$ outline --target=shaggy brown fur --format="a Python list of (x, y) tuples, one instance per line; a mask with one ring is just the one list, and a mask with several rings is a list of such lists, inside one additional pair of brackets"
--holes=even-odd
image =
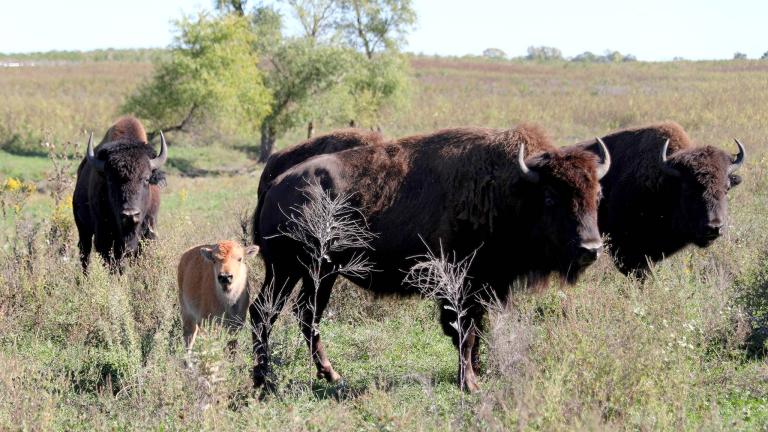
[(147, 137), (145, 129), (139, 120), (131, 116), (126, 116), (117, 120), (113, 126), (109, 128), (101, 142), (106, 142), (122, 140), (147, 143)]
[[(711, 146), (696, 146), (680, 125), (674, 122), (664, 122), (642, 127), (620, 130), (603, 137), (610, 151), (613, 163), (610, 172), (601, 181), (604, 197), (600, 205), (599, 222), (601, 232), (609, 237), (611, 249), (618, 267), (622, 272), (643, 275), (648, 269), (648, 261), (657, 261), (676, 252), (692, 242), (703, 247), (710, 244), (719, 234), (719, 230), (713, 231), (710, 225), (724, 225), (727, 217), (727, 191), (742, 181), (738, 175), (727, 175), (732, 159), (726, 152)], [(679, 172), (679, 176), (667, 174), (660, 163), (662, 145), (669, 138), (668, 166)], [(576, 146), (597, 152), (596, 140), (589, 140)]]
[[(286, 171), (271, 182), (264, 195), (254, 221), (259, 237), (253, 242), (261, 245), (267, 273), (257, 304), (269, 296), (280, 304), (298, 280), (304, 280), (299, 298), (313, 298), (313, 285), (301, 262), (309, 262), (304, 246), (280, 234), (289, 214), (307, 202), (304, 191), (308, 184), (320, 184), (328, 193), (349, 195), (352, 204), (360, 210), (375, 237), (370, 248), (331, 254), (327, 259), (332, 263), (344, 263), (353, 254), (366, 253), (375, 264), (376, 271), (363, 277), (347, 276), (351, 281), (378, 294), (416, 294), (414, 287), (403, 283), (404, 274), (428, 248), (434, 251), (442, 250), (461, 258), (477, 252), (470, 270), (472, 290), (467, 306), (467, 322), (481, 323), (484, 311), (482, 300), (494, 295), (504, 301), (511, 285), (523, 279), (534, 286), (554, 272), (572, 283), (594, 258), (585, 259), (586, 248), (593, 254), (600, 244), (597, 222), (597, 203), (600, 190), (597, 174), (597, 156), (579, 148), (559, 149), (554, 147), (541, 128), (530, 125), (522, 125), (510, 130), (470, 128), (449, 129), (393, 141), (360, 146), (335, 153), (316, 156)], [(302, 331), (310, 344), (319, 375), (331, 379), (334, 375), (315, 330), (332, 289), (335, 273), (322, 280), (311, 314), (307, 305), (298, 305)], [(259, 321), (263, 315), (251, 309), (252, 320), (258, 363), (253, 375), (257, 385), (263, 382), (268, 363), (263, 345), (268, 339), (268, 327)], [(538, 183), (525, 179), (517, 160), (521, 144), (525, 146), (528, 167), (539, 177)], [(441, 309), (441, 323), (458, 347), (457, 333), (450, 325), (456, 318), (449, 310)], [(474, 345), (460, 347), (463, 355), (477, 355)], [(466, 383), (469, 389), (475, 389), (474, 375), (469, 373)]]

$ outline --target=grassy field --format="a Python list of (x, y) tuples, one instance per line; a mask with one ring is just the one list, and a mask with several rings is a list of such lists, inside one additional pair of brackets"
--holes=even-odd
[[(260, 170), (253, 147), (259, 140), (227, 137), (201, 126), (191, 134), (173, 135), (160, 219), (160, 241), (122, 276), (108, 274), (100, 265), (86, 278), (76, 262), (76, 238), (66, 197), (57, 207), (51, 195), (52, 166), (41, 143), (85, 142), (85, 131), (94, 129), (99, 137), (112, 122), (125, 95), (151, 72), (151, 65), (139, 62), (92, 62), (0, 70), (0, 187), (5, 208), (0, 226), (0, 429), (61, 430), (227, 430), (429, 430), (462, 429), (756, 430), (768, 428), (768, 365), (759, 353), (761, 332), (768, 317), (768, 177), (768, 61), (595, 64), (502, 62), (413, 57), (414, 93), (409, 109), (387, 113), (382, 125), (386, 135), (395, 136), (460, 125), (507, 127), (523, 121), (540, 122), (563, 146), (616, 128), (669, 119), (679, 121), (699, 143), (722, 146), (735, 153), (731, 138), (738, 137), (748, 146), (742, 185), (730, 192), (731, 217), (727, 234), (708, 249), (689, 248), (659, 265), (645, 285), (621, 276), (603, 256), (574, 287), (555, 287), (539, 295), (516, 294), (511, 305), (490, 315), (484, 349), (482, 392), (469, 395), (455, 388), (456, 353), (438, 325), (435, 305), (423, 299), (377, 299), (346, 283), (336, 288), (321, 328), (330, 358), (345, 380), (337, 386), (318, 381), (293, 316), (285, 312), (273, 335), (279, 387), (277, 393), (260, 402), (250, 392), (248, 332), (238, 334), (241, 349), (230, 359), (225, 352), (226, 336), (213, 327), (199, 340), (194, 353), (195, 369), (185, 369), (174, 269), (179, 255), (191, 245), (242, 236), (240, 216), (253, 209)], [(256, 287), (264, 276), (260, 260), (252, 259), (250, 277)], [(299, 141), (304, 131), (296, 130), (279, 140), (279, 148)], [(8, 178), (18, 178), (31, 188), (18, 190)], [(320, 133), (342, 125), (317, 123)]]

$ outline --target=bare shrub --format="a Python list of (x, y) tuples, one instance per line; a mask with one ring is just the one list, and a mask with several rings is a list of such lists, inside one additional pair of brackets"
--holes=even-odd
[(476, 323), (472, 322), (466, 323), (465, 318), (468, 312), (467, 303), (475, 297), (472, 293), (471, 283), (467, 279), (469, 269), (477, 251), (458, 261), (455, 254), (451, 257), (446, 255), (441, 245), (439, 255), (435, 255), (430, 249), (424, 256), (417, 258), (418, 262), (411, 267), (404, 280), (407, 283), (417, 288), (424, 296), (436, 300), (441, 307), (456, 314), (456, 321), (450, 323), (458, 335), (459, 377), (460, 387), (464, 390), (467, 370), (472, 367), (462, 351), (470, 333), (474, 331)]
[(59, 256), (67, 256), (69, 250), (70, 240), (74, 226), (72, 219), (72, 189), (75, 181), (74, 168), (79, 159), (78, 154), (78, 142), (65, 141), (57, 146), (48, 135), (42, 145), (46, 149), (48, 158), (51, 162), (52, 168), (48, 174), (47, 181), (48, 191), (54, 202), (53, 212), (51, 216), (50, 227), (48, 233), (48, 241)]

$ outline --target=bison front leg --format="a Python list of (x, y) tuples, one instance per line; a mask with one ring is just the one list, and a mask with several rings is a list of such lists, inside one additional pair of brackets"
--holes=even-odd
[(295, 312), (299, 321), (302, 333), (307, 343), (311, 358), (317, 370), (317, 378), (323, 378), (332, 383), (340, 381), (341, 377), (333, 368), (325, 351), (318, 328), (323, 313), (328, 303), (336, 275), (329, 275), (320, 282), (320, 286), (315, 291), (315, 286), (311, 278), (305, 276), (300, 296), (296, 306)]
[[(441, 324), (445, 333), (451, 337), (454, 345), (457, 349), (459, 354), (458, 375), (458, 383), (459, 387), (470, 392), (478, 391), (480, 388), (477, 382), (475, 363), (479, 363), (479, 359), (477, 351), (479, 350), (479, 339), (475, 323), (480, 321), (483, 315), (479, 311), (477, 307), (468, 307), (465, 314), (459, 322), (454, 311), (446, 308), (441, 303)], [(461, 329), (460, 333), (457, 329)]]

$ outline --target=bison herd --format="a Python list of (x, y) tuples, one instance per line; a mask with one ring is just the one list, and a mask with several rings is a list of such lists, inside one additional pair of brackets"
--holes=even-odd
[[(705, 248), (722, 234), (728, 217), (727, 192), (742, 181), (735, 171), (744, 163), (745, 147), (736, 139), (736, 156), (711, 146), (695, 146), (684, 130), (673, 121), (638, 128), (626, 129), (567, 147), (556, 147), (540, 126), (524, 124), (511, 129), (457, 128), (391, 140), (377, 133), (348, 128), (306, 141), (271, 156), (264, 167), (258, 187), (258, 198), (252, 220), (252, 247), (229, 241), (195, 247), (182, 254), (178, 269), (179, 297), (186, 347), (190, 349), (199, 325), (205, 319), (220, 319), (232, 329), (243, 325), (248, 307), (253, 335), (254, 385), (270, 383), (269, 334), (277, 314), (264, 313), (264, 307), (282, 310), (298, 282), (302, 282), (294, 308), (319, 376), (333, 382), (340, 379), (324, 350), (318, 327), (338, 275), (376, 294), (413, 295), (421, 292), (405, 278), (409, 269), (429, 250), (445, 250), (458, 257), (474, 255), (467, 273), (473, 286), (464, 301), (461, 321), (455, 309), (441, 304), (440, 323), (460, 353), (460, 387), (477, 390), (479, 338), (489, 299), (506, 300), (512, 285), (534, 290), (547, 286), (551, 277), (572, 285), (605, 247), (622, 273), (644, 279), (651, 265), (692, 243)], [(85, 158), (79, 166), (73, 204), (83, 270), (87, 271), (92, 245), (114, 271), (122, 271), (125, 258), (138, 254), (145, 240), (155, 240), (160, 188), (165, 182), (161, 168), (169, 155), (163, 134), (159, 155), (153, 150), (139, 121), (128, 116), (112, 126), (96, 149), (90, 137)], [(316, 267), (308, 266), (312, 248), (285, 231), (301, 209), (311, 204), (310, 187), (319, 188), (330, 197), (345, 196), (356, 211), (347, 216), (372, 232), (370, 243), (328, 252)], [(249, 300), (244, 258), (257, 252), (262, 256), (266, 274), (256, 300)], [(376, 271), (339, 273), (334, 266), (365, 255)]]

